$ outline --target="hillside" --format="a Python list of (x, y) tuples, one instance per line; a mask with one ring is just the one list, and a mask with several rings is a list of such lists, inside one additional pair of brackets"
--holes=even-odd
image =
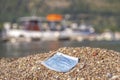
[[(25, 16), (29, 16), (35, 14), (39, 16), (45, 16), (50, 13), (54, 13), (69, 14), (75, 17), (76, 18), (81, 19), (81, 16), (83, 20), (92, 20), (92, 23), (95, 24), (99, 25), (99, 21), (103, 20), (103, 26), (110, 26), (106, 24), (108, 24), (112, 22), (113, 25), (111, 26), (116, 26), (116, 24), (118, 28), (120, 25), (119, 21), (120, 19), (120, 8), (119, 10), (120, 4), (120, 0), (11, 0), (1, 0), (0, 3), (0, 22), (10, 21), (15, 22), (18, 17)], [(99, 20), (96, 22), (94, 21)], [(84, 18), (83, 16), (84, 13)], [(81, 15), (82, 13), (82, 17)], [(106, 21), (107, 19), (107, 23)], [(105, 24), (104, 22), (105, 20)]]

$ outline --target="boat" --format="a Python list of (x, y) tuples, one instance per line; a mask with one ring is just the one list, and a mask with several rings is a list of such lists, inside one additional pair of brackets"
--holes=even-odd
[(18, 23), (20, 24), (15, 24), (11, 25), (10, 23), (5, 23), (4, 26), (2, 33), (2, 40), (7, 41), (15, 42), (18, 41), (29, 41), (44, 40), (54, 40), (52, 39), (56, 40), (57, 39), (59, 35), (58, 33), (54, 31), (55, 32), (47, 30), (46, 31), (43, 29), (41, 23), (42, 25), (42, 23), (45, 19), (40, 17), (34, 16), (31, 17), (22, 17), (18, 19)]
[(81, 26), (76, 26), (76, 27), (72, 29), (71, 40), (80, 41), (89, 40), (93, 41), (91, 40), (95, 40), (96, 36), (95, 30), (94, 29), (91, 25), (81, 24), (79, 25)]
[(4, 26), (2, 33), (2, 40), (5, 41), (15, 42), (18, 41), (28, 41), (26, 42), (34, 41), (38, 41), (43, 40), (41, 41), (50, 40), (48, 41), (53, 40), (51, 41), (56, 40), (60, 40), (68, 38), (68, 35), (65, 34), (67, 33), (65, 27), (61, 26), (61, 24), (62, 16), (57, 14), (51, 14), (49, 15), (45, 18), (45, 17), (32, 16), (26, 17), (20, 17), (18, 20), (18, 24), (15, 24), (5, 23)]
[(54, 41), (65, 40), (69, 40), (82, 41), (86, 39), (93, 40), (95, 36), (93, 35), (94, 33), (94, 29), (91, 27), (86, 27), (86, 25), (82, 24), (80, 27), (75, 25), (73, 26), (77, 28), (66, 27), (64, 23), (63, 25), (63, 19), (62, 15), (56, 14), (50, 14), (45, 17), (32, 16), (26, 17), (20, 17), (18, 20), (18, 24), (14, 23), (15, 24), (5, 23), (4, 26), (2, 33), (2, 40), (5, 41), (15, 42), (22, 41), (30, 42), (33, 41)]

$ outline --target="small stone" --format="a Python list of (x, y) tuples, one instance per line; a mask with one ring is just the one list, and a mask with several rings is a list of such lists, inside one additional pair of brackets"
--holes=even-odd
[(80, 78), (80, 80), (85, 80), (85, 78)]
[(39, 70), (40, 70), (40, 67), (36, 68)]
[(107, 73), (106, 77), (107, 76), (109, 78), (113, 77), (112, 76), (112, 74), (111, 73)]
[(116, 80), (120, 78), (117, 74), (116, 76), (114, 76), (109, 80)]

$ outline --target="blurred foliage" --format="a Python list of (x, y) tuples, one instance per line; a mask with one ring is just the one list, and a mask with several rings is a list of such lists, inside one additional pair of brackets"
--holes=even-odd
[(0, 32), (2, 29), (3, 25), (4, 24), (0, 23)]
[(79, 21), (83, 20), (88, 23), (93, 24), (97, 32), (102, 32), (106, 29), (109, 29), (113, 31), (120, 31), (120, 22), (119, 24), (120, 18), (120, 0), (1, 0), (0, 3), (0, 22), (6, 22), (10, 21), (12, 22), (16, 22), (16, 21), (19, 17), (26, 16), (35, 15), (42, 16), (46, 16), (47, 14), (54, 13), (59, 13), (64, 15), (68, 14), (71, 15), (70, 19), (75, 20), (77, 20), (77, 22), (81, 22)]

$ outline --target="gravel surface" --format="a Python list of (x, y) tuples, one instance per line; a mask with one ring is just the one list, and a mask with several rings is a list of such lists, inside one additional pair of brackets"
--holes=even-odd
[[(24, 57), (18, 58), (0, 58), (0, 80), (120, 80), (120, 53), (110, 50), (97, 48), (83, 47), (78, 47), (74, 48), (70, 47), (64, 47), (55, 51), (51, 51), (47, 53), (37, 54)], [(41, 64), (41, 60), (42, 61), (48, 58), (57, 52), (61, 52), (68, 55), (75, 57), (78, 57), (80, 60), (78, 64), (71, 70), (70, 71), (65, 73), (59, 72), (54, 71), (47, 68)]]

